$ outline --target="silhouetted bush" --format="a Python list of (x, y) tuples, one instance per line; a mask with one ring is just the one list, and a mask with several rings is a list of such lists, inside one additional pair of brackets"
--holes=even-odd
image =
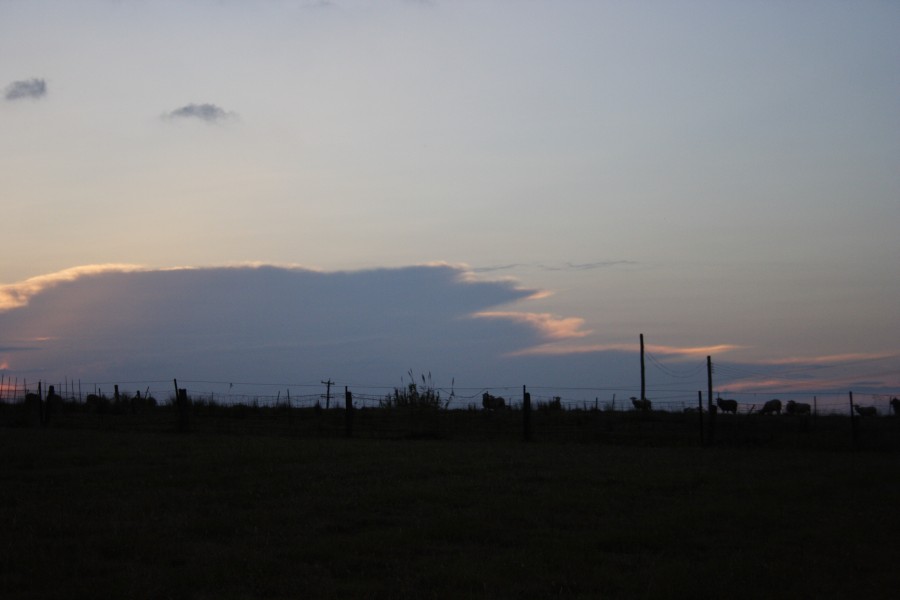
[[(378, 405), (382, 408), (413, 408), (436, 409), (446, 408), (452, 398), (453, 392), (447, 401), (442, 401), (440, 391), (435, 388), (431, 379), (431, 375), (429, 372), (427, 380), (424, 374), (421, 378), (422, 382), (421, 389), (415, 381), (411, 381), (405, 388), (395, 388), (392, 394), (388, 394)], [(411, 370), (409, 373), (411, 380), (414, 379)]]

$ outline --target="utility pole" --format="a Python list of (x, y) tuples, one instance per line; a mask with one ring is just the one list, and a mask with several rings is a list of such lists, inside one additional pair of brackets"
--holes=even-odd
[(330, 378), (326, 381), (321, 381), (321, 383), (326, 385), (326, 409), (328, 409), (330, 405), (330, 400), (331, 396), (330, 391), (331, 386), (335, 384)]
[(644, 349), (644, 337), (642, 333), (640, 335), (640, 355), (641, 377), (641, 399), (642, 401), (646, 400), (645, 372)]
[(712, 444), (714, 441), (715, 427), (715, 415), (712, 398), (713, 394), (712, 371), (712, 367), (711, 356), (707, 356), (707, 368), (708, 390), (708, 403), (709, 425), (709, 431), (708, 444)]

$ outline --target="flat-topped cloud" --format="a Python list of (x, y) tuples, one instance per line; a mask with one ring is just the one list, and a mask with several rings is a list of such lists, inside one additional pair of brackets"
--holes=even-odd
[(304, 269), (271, 266), (150, 270), (128, 264), (77, 268), (0, 287), (0, 298), (5, 309), (0, 315), (0, 326), (7, 339), (0, 359), (12, 370), (37, 373), (51, 371), (71, 377), (135, 379), (181, 376), (222, 379), (277, 380), (342, 376), (362, 380), (393, 381), (411, 368), (447, 372), (449, 376), (540, 340), (541, 334), (535, 328), (503, 319), (471, 318), (477, 312), (525, 299), (535, 293), (507, 281), (473, 281), (462, 267), (430, 266), (327, 273)]
[[(218, 382), (287, 382), (315, 384), (326, 379), (357, 385), (394, 386), (409, 372), (434, 374), (435, 384), (448, 386), (453, 379), (459, 388), (521, 389), (522, 384), (545, 388), (547, 395), (570, 392), (589, 399), (636, 396), (640, 383), (637, 343), (608, 342), (580, 317), (528, 309), (541, 294), (510, 279), (482, 280), (465, 266), (438, 264), (356, 271), (325, 272), (296, 267), (259, 266), (151, 269), (136, 265), (112, 264), (77, 267), (0, 286), (0, 370), (23, 379), (59, 382), (64, 378), (95, 382), (164, 381), (173, 379)], [(647, 343), (647, 377), (652, 395), (656, 384), (665, 388), (668, 403), (696, 402), (696, 390), (706, 388), (706, 355), (714, 357), (716, 390), (733, 394), (760, 394), (846, 388), (855, 382), (842, 377), (841, 366), (847, 363), (872, 363), (856, 384), (872, 389), (896, 383), (895, 372), (884, 373), (889, 355), (853, 354), (754, 363), (725, 362), (742, 348), (732, 344), (677, 346)]]

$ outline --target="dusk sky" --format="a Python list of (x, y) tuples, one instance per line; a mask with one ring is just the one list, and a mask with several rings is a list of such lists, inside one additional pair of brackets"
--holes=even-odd
[(437, 384), (473, 390), (526, 384), (584, 398), (639, 395), (638, 335), (645, 334), (651, 356), (649, 397), (682, 401), (706, 386), (705, 356), (716, 364), (716, 390), (739, 399), (821, 392), (900, 394), (900, 3), (883, 1), (637, 2), (506, 0), (262, 0), (100, 1), (0, 0), (0, 241), (0, 372), (6, 378), (96, 382), (167, 380), (316, 384), (327, 377), (349, 385), (396, 386), (409, 370), (432, 373)]

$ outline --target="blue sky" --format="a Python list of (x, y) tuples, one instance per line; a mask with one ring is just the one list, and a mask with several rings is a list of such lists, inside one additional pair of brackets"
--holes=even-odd
[[(209, 0), (181, 2), (0, 0), (0, 153), (4, 239), (0, 265), (0, 348), (23, 347), (39, 321), (34, 301), (59, 289), (38, 283), (98, 270), (91, 265), (136, 265), (142, 275), (182, 266), (187, 277), (244, 264), (286, 266), (367, 281), (376, 297), (391, 273), (435, 273), (536, 292), (463, 305), (497, 336), (475, 370), (464, 345), (433, 358), (435, 365), (413, 365), (423, 348), (397, 349), (397, 372), (382, 375), (391, 385), (411, 367), (446, 373), (476, 386), (496, 384), (487, 372), (539, 375), (547, 385), (602, 387), (598, 381), (634, 381), (619, 365), (635, 356), (638, 333), (644, 333), (671, 370), (696, 356), (734, 365), (731, 390), (795, 390), (796, 382), (771, 374), (789, 363), (808, 389), (863, 389), (892, 394), (900, 385), (900, 236), (900, 38), (900, 6), (886, 2), (520, 2)], [(83, 370), (76, 354), (35, 350), (0, 355), (6, 374), (112, 376)], [(254, 364), (248, 354), (246, 378), (296, 381), (297, 375)], [(331, 370), (307, 376), (366, 380), (335, 355)], [(443, 316), (437, 338), (457, 339), (466, 328)], [(138, 333), (142, 313), (104, 304), (106, 312), (131, 314)], [(132, 306), (153, 302), (150, 292), (128, 296)], [(45, 289), (20, 303), (21, 289)], [(85, 336), (74, 318), (68, 336)], [(401, 294), (397, 307), (415, 310)], [(381, 318), (361, 303), (359, 313)], [(241, 304), (245, 320), (257, 313)]]

